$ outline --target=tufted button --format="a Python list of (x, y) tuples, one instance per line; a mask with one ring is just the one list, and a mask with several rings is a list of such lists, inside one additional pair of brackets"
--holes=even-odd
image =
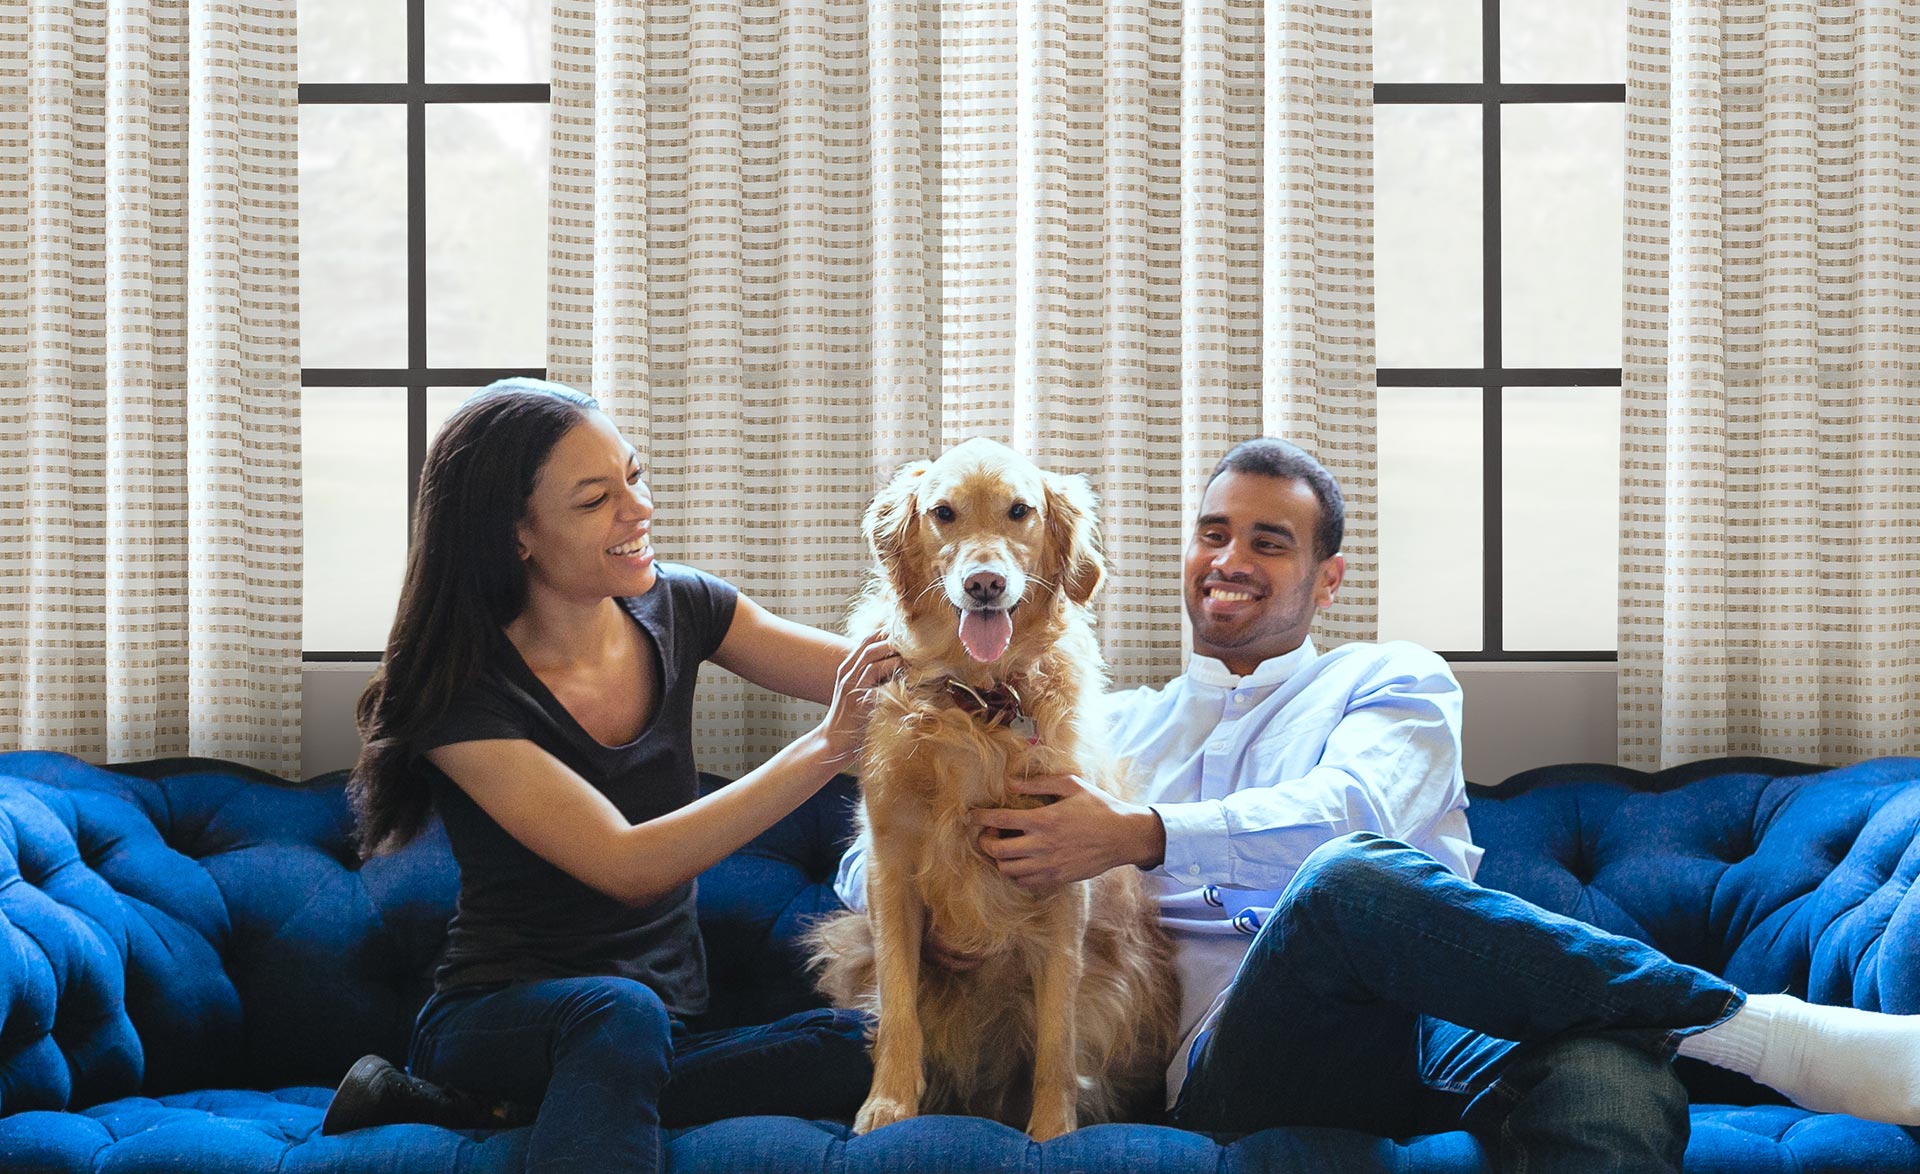
[(1569, 873), (1577, 883), (1584, 887), (1591, 886), (1597, 871), (1586, 857), (1581, 857), (1567, 863), (1566, 868)]

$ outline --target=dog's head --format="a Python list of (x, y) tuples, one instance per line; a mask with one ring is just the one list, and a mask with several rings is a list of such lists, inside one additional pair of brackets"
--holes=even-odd
[(906, 620), (927, 648), (939, 648), (952, 639), (974, 661), (995, 662), (1006, 653), (1022, 615), (1087, 604), (1104, 577), (1092, 491), (1083, 477), (1047, 473), (1007, 447), (979, 437), (958, 445), (933, 462), (917, 461), (904, 466), (868, 507), (864, 532)]

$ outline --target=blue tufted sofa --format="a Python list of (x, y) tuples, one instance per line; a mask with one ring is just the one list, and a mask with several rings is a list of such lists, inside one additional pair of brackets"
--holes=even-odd
[[(0, 754), (0, 1171), (520, 1171), (527, 1131), (467, 1134), (402, 1125), (326, 1139), (317, 1130), (330, 1088), (351, 1060), (370, 1050), (399, 1058), (454, 896), (455, 875), (444, 838), (433, 833), (396, 856), (356, 865), (339, 777), (296, 788), (232, 765), (182, 758), (102, 770), (56, 754)], [(1719, 972), (1749, 989), (1809, 992), (1813, 998), (1906, 1014), (1920, 1006), (1920, 759), (1886, 759), (1832, 771), (1750, 758), (1703, 763), (1650, 776), (1598, 765), (1545, 768), (1476, 794), (1471, 823), (1488, 852), (1480, 878)], [(1475, 1171), (1487, 1168), (1481, 1147), (1461, 1132), (1394, 1140), (1337, 1130), (1279, 1129), (1223, 1140), (1143, 1124), (1093, 1127), (1040, 1146), (997, 1123), (928, 1117), (852, 1140), (843, 1124), (743, 1117), (670, 1134), (672, 1170), (815, 1171)], [(720, 1021), (772, 1017), (812, 1003), (791, 946), (805, 919), (835, 905), (828, 884), (847, 825), (851, 790), (843, 779), (702, 879), (700, 902)], [(1694, 1099), (1691, 1172), (1845, 1171), (1855, 1174), (1920, 1170), (1920, 1132), (1785, 1107), (1755, 1085), (1702, 1067), (1685, 1070)]]

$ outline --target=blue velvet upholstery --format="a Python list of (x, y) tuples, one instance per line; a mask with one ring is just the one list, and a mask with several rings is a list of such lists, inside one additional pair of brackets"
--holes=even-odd
[[(0, 754), (0, 1168), (9, 1171), (521, 1171), (526, 1131), (471, 1135), (405, 1125), (328, 1139), (316, 1132), (329, 1089), (352, 1058), (371, 1050), (399, 1059), (452, 903), (456, 878), (444, 837), (432, 832), (400, 854), (357, 865), (338, 777), (295, 788), (227, 764), (176, 759), (103, 770), (60, 755)], [(1747, 986), (1908, 1014), (1920, 1010), (1920, 759), (1885, 759), (1830, 772), (1768, 760), (1723, 760), (1652, 775), (1596, 766), (1547, 767), (1475, 795), (1471, 824), (1488, 853), (1480, 879), (1659, 947)], [(1146, 1125), (1098, 1126), (1037, 1146), (1016, 1131), (977, 1119), (925, 1118), (852, 1140), (842, 1124), (753, 1117), (673, 1132), (669, 1165), (682, 1170), (1079, 1170), (1182, 1171), (1483, 1170), (1481, 1147), (1460, 1132), (1393, 1141), (1339, 1130), (1277, 1129), (1227, 1141)], [(828, 886), (848, 824), (851, 790), (843, 779), (701, 879), (700, 908), (712, 966), (716, 1022), (768, 1019), (814, 1001), (798, 970), (794, 938), (807, 917), (837, 906)], [(1689, 1171), (1908, 1171), (1920, 1168), (1920, 1132), (1802, 1112), (1743, 1080), (1702, 1068), (1686, 1072), (1696, 1099)]]

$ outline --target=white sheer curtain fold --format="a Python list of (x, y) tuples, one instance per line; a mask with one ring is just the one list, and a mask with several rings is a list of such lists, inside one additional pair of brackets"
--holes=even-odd
[[(782, 615), (834, 626), (868, 563), (856, 523), (866, 499), (896, 465), (975, 434), (1007, 441), (1054, 469), (1086, 473), (1101, 496), (1111, 574), (1099, 613), (1104, 645), (1120, 682), (1164, 680), (1182, 661), (1179, 554), (1207, 471), (1233, 441), (1264, 432), (1285, 435), (1322, 456), (1348, 489), (1350, 577), (1321, 639), (1370, 638), (1374, 623), (1371, 10), (1368, 0), (1168, 0), (1126, 5), (1058, 0), (872, 0), (699, 4), (555, 1), (552, 371), (596, 392), (648, 455), (663, 552), (721, 574)], [(756, 763), (808, 718), (800, 708), (721, 679), (706, 695), (698, 747), (703, 764), (733, 773)]]
[(225, 757), (291, 775), (299, 765), (301, 533), (298, 435), (297, 222), (294, 14), (291, 4), (242, 5), (228, 0), (159, 0), (145, 4), (0, 0), (0, 84), (0, 558), (7, 567), (0, 597), (0, 743), (116, 760), (186, 753)]
[(1649, 0), (1629, 6), (1627, 285), (1623, 389), (1619, 742), (1621, 763), (1650, 768), (1721, 754), (1762, 754), (1832, 763), (1920, 750), (1920, 339), (1920, 86), (1911, 64), (1920, 54), (1920, 11), (1911, 5), (1841, 5), (1802, 0), (1702, 3)]

